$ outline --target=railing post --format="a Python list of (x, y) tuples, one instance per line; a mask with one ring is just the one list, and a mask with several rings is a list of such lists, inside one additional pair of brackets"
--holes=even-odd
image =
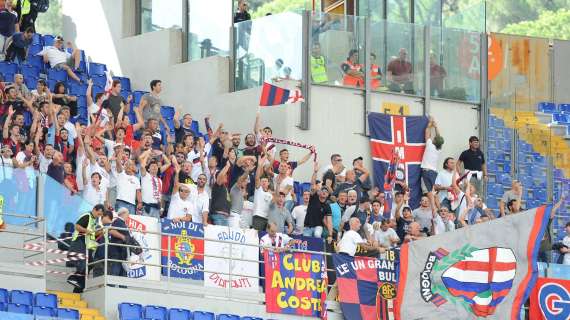
[[(367, 17), (361, 18), (364, 19), (364, 35), (365, 39), (364, 44), (364, 50), (365, 58), (364, 56), (365, 68), (364, 75), (365, 85), (363, 116), (363, 131), (366, 136), (369, 136), (369, 131), (367, 117), (369, 112), (371, 108), (371, 83), (372, 79), (370, 79), (371, 72), (371, 62), (370, 58), (371, 54), (371, 29), (370, 20), (367, 15)], [(355, 21), (358, 28), (359, 21)], [(355, 19), (359, 19), (356, 16)]]
[[(487, 144), (486, 150), (489, 150), (488, 145), (487, 133), (488, 129), (489, 109), (487, 104), (489, 99), (488, 80), (488, 39), (487, 34), (483, 32), (480, 35), (480, 97), (479, 120), (479, 135)], [(487, 188), (486, 183), (482, 183), (483, 189), (481, 192), (482, 195), (486, 195)], [(511, 156), (511, 161), (514, 160), (516, 153), (514, 148), (516, 145), (511, 148), (512, 155)], [(511, 163), (511, 168), (514, 168), (513, 163)]]
[[(430, 115), (431, 111), (431, 79), (430, 75), (431, 71), (430, 64), (431, 37), (431, 29), (430, 25), (425, 25), (423, 29), (423, 34), (424, 48), (423, 52), (424, 68), (424, 86), (423, 90), (424, 97), (423, 116)], [(416, 25), (413, 25), (414, 30)], [(413, 33), (415, 34), (415, 29)]]
[(229, 288), (228, 292), (228, 296), (231, 300), (232, 294), (232, 265), (233, 257), (232, 250), (233, 250), (231, 241), (229, 241), (229, 271), (228, 284)]
[(167, 272), (167, 289), (170, 290), (170, 285), (171, 269), (170, 265), (171, 257), (171, 236), (169, 233), (167, 236), (168, 241), (167, 246), (167, 258), (166, 262)]
[(299, 128), (303, 130), (309, 130), (310, 112), (310, 91), (311, 87), (310, 62), (310, 40), (312, 36), (311, 29), (311, 24), (312, 16), (310, 11), (304, 10), (302, 17), (302, 69), (301, 90), (304, 96), (305, 101), (301, 103)]
[(104, 281), (104, 285), (106, 288), (107, 284), (108, 266), (108, 249), (109, 251), (108, 240), (109, 231), (108, 227), (105, 227), (104, 232), (104, 258), (103, 263), (104, 261), (104, 275), (103, 273)]
[(236, 33), (236, 29), (234, 24), (232, 20), (230, 29), (229, 50), (229, 89), (228, 87), (229, 92), (234, 92), (236, 88), (235, 89), (236, 69), (236, 39), (237, 41)]

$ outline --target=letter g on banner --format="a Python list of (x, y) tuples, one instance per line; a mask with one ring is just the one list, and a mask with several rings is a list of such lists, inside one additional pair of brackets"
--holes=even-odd
[(549, 283), (542, 286), (539, 291), (538, 296), (540, 309), (545, 319), (552, 320), (567, 320), (570, 316), (570, 294), (562, 285), (555, 283)]

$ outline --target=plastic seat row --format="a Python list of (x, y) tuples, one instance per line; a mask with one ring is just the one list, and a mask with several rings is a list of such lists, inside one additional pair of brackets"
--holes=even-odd
[(149, 305), (143, 307), (142, 305), (134, 303), (122, 303), (118, 305), (119, 317), (120, 320), (170, 320), (263, 320), (262, 318), (246, 316), (242, 317), (232, 314), (215, 314), (211, 312), (201, 311), (191, 311), (186, 309), (174, 308), (167, 309), (166, 307)]
[(0, 303), (9, 303), (25, 305), (32, 306), (37, 306), (44, 307), (57, 308), (57, 296), (53, 294), (45, 293), (38, 293), (34, 294), (29, 291), (19, 290), (15, 290), (9, 291), (6, 289), (0, 288)]
[(538, 105), (538, 109), (540, 112), (547, 113), (554, 113), (561, 112), (570, 113), (570, 103), (563, 103), (556, 105), (555, 103), (549, 102), (540, 102)]

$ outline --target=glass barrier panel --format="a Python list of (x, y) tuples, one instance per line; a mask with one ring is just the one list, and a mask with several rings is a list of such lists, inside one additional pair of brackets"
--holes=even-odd
[(372, 42), (371, 52), (377, 55), (376, 60), (382, 75), (379, 86), (372, 86), (372, 90), (384, 90), (416, 95), (422, 95), (424, 84), (424, 52), (425, 48), (424, 37), (424, 27), (408, 23), (404, 23), (386, 22), (383, 21), (371, 23)]
[(453, 28), (476, 31), (479, 32), (485, 32), (486, 6), (486, 0), (481, 0), (479, 1), (460, 1), (451, 3), (444, 5), (442, 12), (442, 26), (448, 28)]
[[(188, 0), (189, 29), (188, 33), (189, 59), (195, 60), (217, 55), (224, 56), (229, 56), (230, 37), (232, 16), (232, 5), (230, 1), (222, 0), (212, 0), (208, 1), (198, 0)], [(206, 14), (213, 11), (217, 14)]]
[(267, 16), (258, 19), (235, 23), (236, 40), (234, 44), (235, 56), (235, 87), (236, 91), (260, 86), (265, 82), (278, 82), (285, 81), (297, 82), (302, 80), (302, 14), (288, 12), (280, 14)]
[(315, 13), (311, 19), (311, 30), (310, 45), (311, 49), (310, 64), (311, 83), (323, 85), (325, 84), (364, 89), (365, 74), (364, 70), (365, 20), (363, 17), (348, 16), (320, 13)]
[(171, 28), (181, 28), (182, 24), (183, 0), (141, 0), (141, 33), (145, 33)]
[[(37, 216), (36, 211), (37, 205), (36, 201), (38, 188), (37, 181), (37, 174), (33, 169), (29, 167), (25, 169), (15, 168), (11, 167), (11, 160), (2, 157), (2, 165), (0, 169), (0, 198), (2, 202), (0, 216), (3, 213), (8, 214), (26, 216)], [(29, 223), (31, 219), (27, 219), (13, 216), (4, 215), (0, 217), (6, 224), (19, 225)]]
[(480, 56), (480, 34), (464, 30), (432, 27), (431, 32), (430, 63), (430, 93), (433, 98), (440, 98), (480, 103), (480, 73), (481, 69)]

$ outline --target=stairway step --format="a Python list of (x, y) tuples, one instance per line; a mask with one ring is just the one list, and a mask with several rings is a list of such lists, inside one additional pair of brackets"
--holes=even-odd
[(78, 301), (82, 299), (81, 298), (80, 294), (76, 293), (72, 293), (59, 291), (54, 291), (48, 290), (48, 293), (56, 294), (57, 295), (59, 299), (65, 299)]
[(99, 316), (100, 314), (98, 310), (97, 309), (85, 308), (76, 308), (80, 313), (82, 316), (83, 317), (84, 315), (95, 316)]
[(105, 317), (101, 316), (86, 315), (82, 315), (81, 318), (81, 320), (105, 320)]
[(86, 301), (80, 300), (61, 299), (59, 303), (60, 306), (66, 308), (87, 308), (88, 305)]

